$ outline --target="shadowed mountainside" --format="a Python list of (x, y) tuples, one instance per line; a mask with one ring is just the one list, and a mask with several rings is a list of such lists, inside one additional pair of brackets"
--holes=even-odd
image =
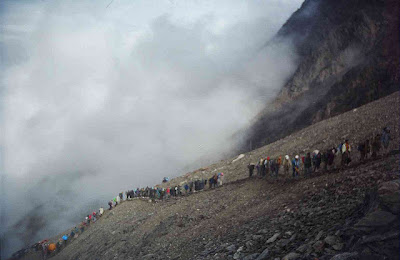
[(291, 39), (299, 55), (298, 68), (283, 88), (273, 103), (269, 105), (254, 119), (254, 123), (247, 130), (240, 149), (247, 151), (251, 142), (253, 148), (267, 144), (314, 123), (350, 110), (399, 90), (400, 81), (399, 58), (400, 54), (399, 35), (399, 1), (361, 0), (306, 0), (298, 11), (294, 13), (277, 34), (276, 40), (283, 38)]

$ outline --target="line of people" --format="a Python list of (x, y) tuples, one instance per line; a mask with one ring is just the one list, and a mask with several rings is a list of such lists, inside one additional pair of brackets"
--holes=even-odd
[(33, 251), (40, 252), (42, 259), (47, 259), (47, 257), (53, 256), (60, 252), (64, 248), (70, 243), (70, 241), (75, 239), (81, 234), (92, 224), (96, 222), (99, 217), (103, 216), (104, 212), (104, 208), (101, 206), (97, 213), (95, 211), (87, 215), (84, 220), (80, 223), (79, 228), (76, 226), (69, 232), (64, 234), (56, 241), (50, 241), (47, 239), (38, 242), (33, 245), (29, 248), (24, 249), (17, 252), (12, 255), (11, 259), (16, 259), (20, 258)]
[[(256, 164), (252, 163), (248, 163), (249, 177), (253, 176), (255, 169), (257, 172), (257, 176), (262, 177), (270, 176), (276, 178), (278, 177), (280, 169), (283, 168), (284, 176), (288, 176), (291, 169), (293, 179), (297, 178), (302, 171), (305, 177), (310, 176), (312, 172), (318, 172), (322, 168), (326, 171), (336, 168), (335, 159), (337, 156), (341, 156), (340, 167), (346, 167), (352, 162), (351, 157), (352, 147), (347, 139), (337, 147), (333, 147), (323, 152), (316, 150), (301, 157), (297, 154), (291, 160), (289, 155), (279, 156), (276, 158), (265, 157), (260, 159)], [(185, 196), (205, 189), (208, 183), (209, 189), (223, 185), (224, 174), (222, 172), (214, 174), (210, 179), (199, 179), (182, 183), (174, 186), (165, 188), (155, 187), (138, 188), (134, 190), (125, 191), (126, 200), (130, 200), (136, 198), (146, 198), (163, 200), (172, 197)], [(23, 249), (13, 254), (12, 258), (19, 258), (32, 250), (41, 251), (44, 260), (50, 255), (54, 255), (68, 245), (71, 240), (75, 239), (100, 217), (104, 215), (104, 208), (100, 207), (98, 211), (87, 215), (78, 227), (73, 228), (69, 233), (65, 234), (56, 242), (51, 242), (46, 239), (35, 244), (30, 248)], [(384, 127), (381, 135), (377, 134), (372, 140), (372, 142), (368, 139), (358, 144), (357, 149), (360, 153), (360, 162), (363, 162), (370, 157), (375, 158), (379, 156), (381, 149), (384, 153), (388, 151), (391, 138), (389, 127)], [(111, 210), (123, 201), (123, 191), (120, 194), (108, 202), (109, 210)], [(170, 179), (164, 178), (163, 183), (167, 183)]]
[[(138, 188), (135, 190), (130, 190), (125, 192), (126, 198), (128, 200), (135, 198), (146, 198), (163, 200), (172, 197), (185, 196), (193, 193), (199, 191), (204, 190), (208, 183), (208, 188), (213, 188), (218, 187), (223, 185), (224, 174), (221, 172), (213, 175), (210, 179), (199, 179), (191, 181), (186, 182), (182, 182), (181, 184), (170, 187), (165, 188), (159, 187), (154, 187)], [(110, 210), (119, 204), (119, 201), (123, 200), (123, 193), (121, 192), (118, 196), (108, 203)]]
[[(322, 166), (323, 170), (327, 171), (336, 168), (335, 161), (336, 157), (341, 156), (340, 167), (343, 168), (349, 165), (352, 161), (351, 156), (352, 148), (347, 138), (344, 142), (339, 144), (338, 147), (333, 147), (323, 152), (315, 149), (312, 153), (308, 152), (303, 156), (295, 155), (292, 160), (288, 154), (282, 160), (282, 156), (278, 156), (277, 158), (271, 158), (268, 156), (260, 159), (257, 164), (251, 163), (248, 164), (248, 169), (249, 177), (253, 176), (255, 169), (258, 177), (265, 177), (268, 176), (277, 178), (281, 167), (284, 171), (284, 176), (289, 176), (290, 168), (292, 173), (293, 178), (300, 176), (301, 171), (305, 177), (310, 176), (312, 172), (318, 172)], [(360, 153), (360, 162), (363, 162), (370, 157), (377, 158), (383, 146), (384, 153), (388, 151), (391, 138), (390, 134), (390, 130), (388, 127), (384, 127), (382, 133), (375, 136), (371, 144), (368, 139), (359, 143), (357, 149)]]

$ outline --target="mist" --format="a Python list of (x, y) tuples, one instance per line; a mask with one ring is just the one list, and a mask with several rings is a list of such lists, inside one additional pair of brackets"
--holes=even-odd
[(165, 176), (173, 177), (231, 155), (237, 143), (231, 136), (247, 126), (260, 110), (274, 97), (296, 68), (296, 56), (291, 45), (292, 39), (282, 39), (272, 44), (267, 44), (293, 12), (300, 7), (302, 1), (209, 1), (116, 1), (4, 1), (0, 13), (2, 28), (0, 41), (1, 57), (1, 108), (2, 196), (2, 256), (7, 255), (23, 247), (74, 226), (89, 212), (97, 209), (120, 192), (139, 187), (156, 185)]

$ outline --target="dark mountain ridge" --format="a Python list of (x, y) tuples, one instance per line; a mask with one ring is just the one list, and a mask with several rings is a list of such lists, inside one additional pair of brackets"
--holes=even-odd
[(337, 115), (397, 91), (400, 85), (399, 76), (399, 1), (385, 1), (371, 0), (367, 1), (353, 0), (348, 1), (318, 0), (306, 0), (302, 5), (283, 26), (277, 34), (275, 41), (291, 39), (299, 57), (297, 70), (284, 86), (272, 104), (268, 104), (262, 112), (255, 118), (254, 122), (246, 131), (245, 138), (241, 145), (241, 152), (249, 149), (248, 143), (252, 143), (252, 148), (259, 147), (272, 142), (314, 123)]

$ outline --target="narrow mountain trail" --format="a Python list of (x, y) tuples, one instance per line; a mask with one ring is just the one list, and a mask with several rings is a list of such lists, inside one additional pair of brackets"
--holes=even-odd
[[(106, 210), (105, 214), (51, 259), (199, 259), (317, 259), (330, 259), (335, 255), (346, 252), (356, 259), (398, 259), (399, 236), (390, 232), (398, 231), (400, 202), (399, 162), (399, 92), (391, 95), (336, 117), (318, 123), (266, 146), (242, 155), (240, 159), (231, 158), (173, 179), (162, 187), (177, 185), (184, 181), (210, 177), (217, 172), (224, 172), (225, 182), (223, 186), (164, 201), (150, 202), (144, 199), (125, 201), (112, 210)], [(315, 173), (309, 178), (292, 179), (291, 174), (284, 176), (282, 169), (277, 180), (272, 178), (261, 179), (256, 177), (248, 178), (247, 164), (268, 156), (274, 157), (288, 153), (292, 157), (296, 154), (303, 155), (316, 149), (322, 150), (334, 147), (345, 138), (349, 139), (353, 149), (351, 166), (339, 170), (340, 156), (335, 159), (335, 170)], [(377, 159), (359, 163), (358, 142), (371, 139), (386, 126), (390, 127), (392, 139), (389, 149)], [(21, 259), (41, 259), (31, 254)]]
[[(318, 174), (310, 178), (301, 178), (297, 180), (268, 180), (256, 178), (237, 181), (215, 189), (199, 192), (189, 196), (156, 203), (138, 199), (124, 202), (106, 214), (64, 249), (53, 259), (226, 259), (233, 258), (237, 249), (243, 246), (239, 259), (248, 255), (260, 253), (270, 244), (269, 256), (282, 257), (299, 247), (308, 239), (317, 236), (319, 232), (336, 234), (351, 219), (358, 220), (365, 214), (359, 210), (365, 204), (365, 194), (377, 188), (378, 184), (399, 178), (399, 159), (397, 154), (386, 158), (370, 161), (365, 164), (343, 170)], [(282, 246), (267, 242), (272, 236), (279, 233)], [(227, 248), (233, 244), (236, 251), (231, 253)], [(313, 249), (312, 253), (320, 254)], [(330, 249), (334, 253), (341, 252)]]

